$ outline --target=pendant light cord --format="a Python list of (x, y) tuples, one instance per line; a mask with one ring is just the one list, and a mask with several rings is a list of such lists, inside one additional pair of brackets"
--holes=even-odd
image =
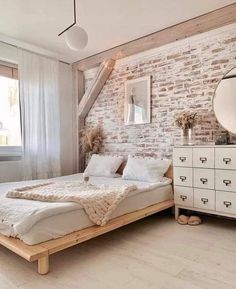
[(76, 17), (77, 19), (76, 14), (76, 0), (74, 0), (74, 22), (69, 26), (68, 27), (58, 34), (58, 36), (60, 36), (65, 32), (75, 25), (76, 23)]

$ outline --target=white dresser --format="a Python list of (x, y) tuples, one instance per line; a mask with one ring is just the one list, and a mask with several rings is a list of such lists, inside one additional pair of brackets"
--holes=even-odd
[(219, 146), (211, 145), (205, 146), (176, 146), (173, 153), (174, 179), (175, 216), (178, 217), (180, 208), (189, 209), (195, 211), (205, 212), (230, 217), (236, 217), (236, 145)]

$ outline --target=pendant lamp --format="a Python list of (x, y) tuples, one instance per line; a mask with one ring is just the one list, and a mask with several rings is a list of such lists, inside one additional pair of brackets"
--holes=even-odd
[(79, 50), (85, 48), (88, 42), (88, 36), (86, 31), (81, 27), (77, 25), (76, 24), (76, 0), (74, 0), (74, 22), (68, 27), (60, 33), (57, 35), (60, 36), (64, 33), (65, 33), (65, 39), (66, 43), (70, 49), (78, 51), (76, 50)]

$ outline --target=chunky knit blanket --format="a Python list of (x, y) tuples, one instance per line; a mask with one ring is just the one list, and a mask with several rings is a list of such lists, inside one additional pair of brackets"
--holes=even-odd
[(105, 225), (110, 218), (112, 214), (122, 200), (124, 200), (129, 194), (131, 192), (137, 189), (136, 186), (112, 187), (103, 185), (97, 186), (76, 181), (67, 181), (63, 182), (43, 183), (35, 185), (16, 188), (7, 192), (6, 196), (9, 198), (14, 198), (32, 200), (44, 202), (75, 202), (81, 205), (84, 209), (91, 221), (96, 224), (101, 226)]

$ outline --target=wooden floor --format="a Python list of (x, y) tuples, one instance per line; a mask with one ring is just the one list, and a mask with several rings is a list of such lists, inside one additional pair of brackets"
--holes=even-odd
[(204, 224), (198, 227), (182, 226), (177, 224), (171, 216), (157, 214), (151, 217), (147, 218), (64, 251), (51, 256), (51, 274), (42, 277), (36, 273), (36, 264), (31, 264), (4, 248), (0, 246), (0, 289), (86, 289), (176, 289), (236, 289), (236, 221), (224, 220), (213, 217), (204, 217)]

